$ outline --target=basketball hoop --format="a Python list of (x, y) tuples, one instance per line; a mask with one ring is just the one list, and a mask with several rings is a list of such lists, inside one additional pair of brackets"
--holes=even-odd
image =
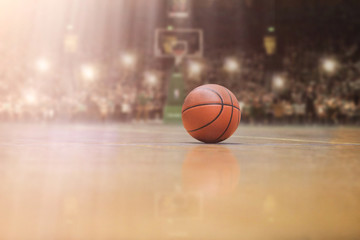
[[(181, 62), (182, 58), (203, 58), (203, 50), (204, 46), (203, 41), (203, 29), (171, 29), (171, 30), (159, 28), (155, 30), (154, 53), (156, 58), (171, 58), (176, 60), (176, 58)], [(177, 51), (182, 50), (186, 52), (181, 54), (181, 53)]]
[(182, 63), (185, 56), (185, 51), (174, 51), (174, 54), (173, 52), (175, 59), (175, 65), (178, 66)]

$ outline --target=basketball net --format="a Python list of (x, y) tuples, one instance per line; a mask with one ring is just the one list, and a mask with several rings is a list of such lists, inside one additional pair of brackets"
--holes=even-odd
[(182, 63), (185, 56), (186, 51), (178, 50), (173, 52), (175, 59), (175, 66), (178, 66), (182, 64), (180, 63)]

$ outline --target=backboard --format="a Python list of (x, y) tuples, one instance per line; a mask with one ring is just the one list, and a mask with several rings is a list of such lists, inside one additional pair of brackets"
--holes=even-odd
[(164, 58), (175, 58), (179, 53), (184, 51), (185, 57), (190, 58), (201, 58), (203, 55), (203, 30), (199, 29), (176, 29), (172, 30), (162, 29), (156, 29), (155, 36), (155, 43), (154, 47), (155, 57)]

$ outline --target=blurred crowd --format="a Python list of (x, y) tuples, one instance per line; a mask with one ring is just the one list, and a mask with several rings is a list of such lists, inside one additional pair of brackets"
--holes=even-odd
[(66, 55), (58, 56), (51, 56), (51, 60), (45, 57), (33, 58), (24, 58), (23, 52), (0, 46), (1, 61), (0, 66), (0, 121), (124, 121), (156, 119), (160, 121), (165, 94), (157, 80), (161, 77), (161, 73), (154, 69), (140, 73), (136, 70), (134, 55), (125, 55), (121, 57), (106, 56), (102, 54), (95, 54), (83, 56)]
[[(243, 122), (265, 124), (269, 123), (276, 124), (360, 124), (360, 50), (355, 42), (338, 41), (325, 44), (308, 38), (302, 38), (282, 50), (281, 56), (276, 60), (276, 56), (270, 57), (263, 53), (247, 51), (234, 51), (223, 49), (209, 53), (208, 57), (213, 60), (207, 63), (210, 69), (203, 77), (207, 82), (222, 84), (235, 92), (240, 102)], [(279, 62), (279, 68), (272, 71), (267, 70), (268, 65), (275, 61)], [(238, 61), (238, 67), (234, 61), (233, 68), (229, 68), (226, 60), (228, 56)]]
[[(260, 51), (238, 50), (222, 48), (206, 52), (204, 59), (199, 61), (202, 65), (201, 72), (192, 73), (188, 70), (185, 75), (187, 90), (204, 83), (216, 83), (226, 86), (237, 95), (242, 110), (243, 122), (265, 124), (360, 124), (360, 66), (358, 46), (352, 42), (339, 41), (322, 45), (308, 39), (300, 39), (282, 50), (276, 57), (267, 55)], [(125, 56), (118, 58), (101, 55), (88, 57), (67, 58), (63, 56), (55, 62), (51, 62), (44, 58), (40, 58), (34, 61), (23, 57), (22, 52), (0, 47), (0, 119), (4, 121), (54, 121), (59, 120), (80, 121), (161, 121), (163, 109), (166, 103), (168, 75), (169, 68), (159, 65), (140, 64), (139, 57)], [(269, 62), (277, 60), (280, 64), (278, 69), (269, 69)], [(92, 63), (83, 65), (84, 59), (96, 59)], [(184, 66), (194, 63), (193, 61), (184, 62)]]

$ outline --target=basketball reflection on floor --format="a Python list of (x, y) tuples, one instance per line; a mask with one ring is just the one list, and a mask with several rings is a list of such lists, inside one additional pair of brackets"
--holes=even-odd
[(171, 192), (158, 194), (156, 200), (157, 216), (163, 219), (180, 220), (189, 219), (198, 220), (203, 219), (203, 211), (206, 211), (207, 203), (222, 196), (228, 196), (234, 191), (238, 185), (240, 174), (240, 169), (238, 161), (233, 154), (228, 148), (221, 146), (206, 146), (202, 145), (194, 148), (189, 151), (184, 160), (182, 167), (182, 184)]
[(183, 187), (186, 192), (197, 192), (204, 196), (204, 198), (212, 197), (229, 194), (235, 190), (238, 184), (240, 176), (240, 168), (237, 160), (229, 148), (221, 146), (200, 146), (189, 151), (183, 164), (182, 174), (183, 178)]

